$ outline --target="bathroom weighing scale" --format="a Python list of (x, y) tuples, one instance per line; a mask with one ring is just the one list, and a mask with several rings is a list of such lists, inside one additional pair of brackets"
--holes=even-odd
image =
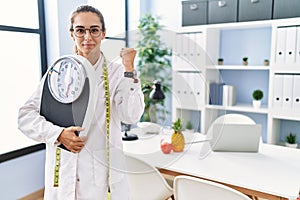
[[(84, 128), (84, 131), (81, 131), (79, 136), (86, 136), (88, 131), (93, 114), (94, 108), (94, 101), (93, 101), (95, 94), (95, 77), (91, 63), (84, 57), (77, 55), (68, 55), (60, 58), (48, 69), (43, 88), (41, 101), (40, 114), (46, 118), (46, 120), (51, 122), (56, 125), (63, 127), (76, 126), (80, 126)], [(63, 149), (67, 150), (65, 146), (61, 144), (59, 147)], [(77, 137), (79, 132), (76, 132)]]

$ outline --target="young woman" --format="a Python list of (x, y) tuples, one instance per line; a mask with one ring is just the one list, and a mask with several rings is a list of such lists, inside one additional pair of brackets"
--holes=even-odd
[[(76, 199), (95, 200), (103, 200), (107, 198), (108, 187), (110, 190), (112, 200), (124, 200), (129, 199), (126, 177), (124, 172), (120, 171), (122, 163), (122, 148), (121, 121), (132, 124), (137, 122), (140, 118), (144, 110), (144, 99), (140, 84), (138, 79), (131, 77), (126, 77), (130, 74), (134, 74), (134, 61), (136, 50), (125, 48), (120, 51), (123, 65), (112, 63), (107, 63), (110, 100), (110, 151), (110, 161), (108, 166), (106, 138), (106, 110), (104, 82), (105, 55), (100, 50), (101, 41), (105, 38), (106, 29), (102, 14), (96, 8), (85, 5), (79, 7), (72, 13), (71, 18), (70, 35), (74, 42), (76, 54), (87, 58), (91, 63), (96, 74), (98, 95), (95, 112), (86, 139), (76, 136), (75, 131), (81, 131), (84, 127), (73, 126), (71, 127), (60, 127), (48, 121), (40, 114), (41, 98), (45, 77), (44, 75), (38, 88), (25, 104), (19, 111), (19, 128), (24, 134), (33, 139), (40, 142), (46, 143), (46, 158), (45, 189), (44, 200), (72, 200)], [(63, 144), (69, 151), (65, 150), (60, 150), (60, 157), (59, 174), (54, 175), (55, 169), (57, 149), (59, 144)]]

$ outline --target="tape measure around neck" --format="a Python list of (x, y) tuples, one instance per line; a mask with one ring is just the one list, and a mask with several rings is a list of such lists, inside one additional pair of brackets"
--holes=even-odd
[(105, 97), (105, 102), (106, 112), (105, 116), (106, 132), (106, 139), (107, 157), (107, 169), (108, 167), (107, 174), (107, 181), (109, 186), (110, 172), (110, 94), (109, 89), (108, 72), (107, 65), (105, 57), (102, 55), (104, 59), (103, 68), (104, 83)]
[[(105, 106), (106, 110), (105, 115), (106, 138), (107, 158), (107, 167), (108, 168), (107, 181), (109, 186), (110, 174), (110, 96), (109, 87), (108, 74), (108, 70), (106, 60), (103, 54), (101, 52), (101, 54), (103, 57), (103, 70), (104, 82), (105, 102)], [(56, 148), (56, 159), (55, 163), (54, 180), (54, 187), (58, 187), (59, 185), (59, 172), (61, 156), (61, 150), (60, 148)]]

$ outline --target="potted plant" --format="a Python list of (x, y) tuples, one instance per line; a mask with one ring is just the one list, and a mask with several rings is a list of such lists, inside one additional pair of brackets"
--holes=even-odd
[(185, 126), (187, 131), (193, 132), (193, 125), (191, 121), (189, 121), (191, 120), (187, 121), (186, 126)]
[(264, 61), (264, 66), (269, 66), (269, 61), (270, 60), (266, 59)]
[(221, 58), (218, 58), (218, 65), (223, 65), (223, 60), (225, 59)]
[(138, 54), (138, 58), (137, 68), (140, 73), (140, 77), (142, 88), (144, 94), (145, 110), (143, 115), (141, 121), (146, 121), (157, 122), (157, 117), (164, 120), (165, 114), (169, 113), (165, 108), (163, 100), (154, 100), (149, 97), (150, 93), (152, 89), (153, 82), (156, 80), (160, 81), (163, 93), (166, 94), (172, 90), (168, 89), (171, 87), (171, 77), (168, 75), (171, 74), (171, 58), (172, 52), (170, 48), (165, 47), (160, 38), (159, 31), (162, 30), (162, 26), (159, 23), (158, 19), (154, 18), (151, 14), (147, 14), (140, 19), (138, 29), (139, 29), (140, 39), (137, 44)]
[(182, 135), (182, 130), (183, 126), (182, 123), (181, 118), (178, 118), (174, 123), (173, 121), (172, 128), (174, 131), (172, 135), (171, 140), (172, 148), (174, 152), (182, 152), (184, 150), (185, 144), (185, 139), (183, 133)]
[(287, 147), (296, 148), (297, 148), (297, 135), (290, 132), (290, 134), (286, 136), (285, 140), (285, 144)]
[(261, 100), (263, 97), (263, 91), (258, 89), (254, 90), (252, 94), (253, 100), (253, 107), (256, 108), (260, 108), (261, 104)]
[(243, 57), (242, 61), (243, 59), (243, 65), (248, 65), (248, 57)]

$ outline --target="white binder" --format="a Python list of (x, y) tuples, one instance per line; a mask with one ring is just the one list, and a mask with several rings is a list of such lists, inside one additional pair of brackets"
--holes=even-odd
[(188, 48), (189, 52), (188, 57), (189, 61), (192, 66), (193, 69), (196, 69), (197, 68), (197, 64), (195, 59), (196, 57), (195, 58), (196, 52), (196, 46), (195, 37), (195, 33), (189, 33), (189, 50)]
[(274, 76), (273, 83), (273, 108), (276, 109), (280, 109), (282, 107), (283, 91), (283, 75), (279, 75), (275, 74)]
[(205, 80), (203, 75), (204, 74), (200, 72), (196, 72), (195, 74), (194, 72), (194, 82), (193, 80), (194, 86), (194, 94), (196, 98), (197, 107), (205, 105), (204, 104), (204, 98), (205, 84)]
[(276, 64), (283, 64), (285, 61), (285, 56), (286, 40), (286, 28), (282, 27), (283, 28), (277, 28), (277, 32), (276, 45), (276, 56), (275, 58)]
[(196, 105), (196, 101), (194, 93), (194, 72), (187, 72), (183, 73), (183, 74), (186, 84), (187, 88), (186, 89), (186, 95), (185, 100), (186, 98), (186, 105), (184, 106), (188, 107), (186, 106), (190, 107), (194, 107)]
[(203, 49), (204, 47), (204, 41), (203, 43), (204, 37), (202, 33), (195, 33), (195, 42), (196, 46), (195, 51), (195, 62), (197, 66), (198, 67), (202, 67), (203, 64), (204, 66), (204, 53)]
[(184, 60), (183, 65), (186, 66), (190, 66), (190, 60), (189, 62), (190, 56), (189, 57), (190, 40), (189, 33), (185, 33), (183, 34), (182, 35), (182, 39), (181, 37), (182, 45), (182, 50), (183, 62)]
[(188, 104), (188, 91), (189, 87), (188, 83), (186, 79), (186, 73), (184, 72), (176, 72), (175, 86), (176, 90), (176, 100), (179, 106), (184, 107), (186, 107)]
[(293, 75), (283, 75), (283, 100), (282, 107), (285, 109), (291, 109), (292, 107), (293, 88)]
[(183, 61), (184, 57), (184, 49), (183, 47), (184, 43), (182, 39), (183, 38), (182, 34), (176, 34), (176, 53), (177, 53), (175, 66), (179, 69), (183, 67), (184, 63)]
[(297, 32), (296, 47), (296, 63), (299, 64), (300, 64), (300, 26), (298, 26), (297, 28)]
[(293, 78), (293, 100), (292, 104), (293, 110), (295, 110), (300, 111), (300, 75), (294, 75)]
[(184, 81), (183, 78), (179, 72), (173, 72), (173, 97), (172, 97), (176, 106), (181, 106), (182, 99), (183, 97), (183, 88), (181, 86), (183, 85), (180, 83)]
[(232, 106), (236, 104), (236, 90), (234, 86), (230, 85), (224, 85), (223, 88), (223, 106)]
[(178, 39), (178, 34), (175, 34), (174, 39), (175, 42), (174, 43), (172, 51), (173, 53), (172, 59), (172, 63), (174, 68), (177, 68), (177, 64), (178, 60), (177, 62), (179, 55), (179, 44), (180, 46), (179, 42), (180, 42)]
[(288, 64), (294, 64), (295, 62), (296, 57), (295, 55), (296, 49), (296, 45), (297, 27), (295, 26), (293, 27), (287, 27), (286, 30), (286, 38), (285, 59), (285, 63)]

